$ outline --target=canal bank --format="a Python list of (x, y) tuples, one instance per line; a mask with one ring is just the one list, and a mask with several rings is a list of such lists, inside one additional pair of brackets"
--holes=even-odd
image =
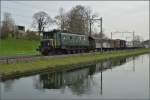
[(120, 58), (134, 56), (146, 53), (149, 53), (150, 51), (149, 49), (136, 49), (138, 50), (133, 50), (117, 51), (109, 52), (99, 53), (86, 55), (72, 56), (74, 57), (51, 58), (47, 60), (41, 60), (30, 62), (23, 62), (12, 64), (0, 64), (0, 73), (1, 77), (5, 79), (6, 78), (16, 77), (29, 75), (34, 74), (41, 73), (46, 71), (50, 71), (52, 72), (61, 70), (65, 70), (78, 68), (83, 66), (95, 63), (99, 61), (102, 61), (110, 59), (118, 59)]

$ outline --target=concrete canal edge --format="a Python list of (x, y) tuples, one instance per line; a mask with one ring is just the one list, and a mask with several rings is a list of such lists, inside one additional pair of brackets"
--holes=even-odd
[[(28, 70), (24, 70), (24, 71), (20, 69), (17, 69), (20, 64), (20, 66), (25, 65), (27, 64), (25, 63), (20, 63), (14, 64), (14, 67), (13, 64), (0, 64), (0, 69), (2, 69), (1, 72), (0, 70), (1, 78), (2, 80), (6, 80), (8, 79), (21, 77), (26, 76), (42, 73), (49, 72), (63, 71), (68, 70), (72, 70), (78, 68), (85, 67), (92, 64), (102, 61), (114, 59), (118, 59), (126, 57), (135, 56), (142, 54), (149, 53), (150, 53), (150, 50), (148, 49), (139, 49), (141, 50), (125, 51), (124, 53), (116, 52), (112, 52), (109, 54), (104, 55), (106, 56), (101, 57), (100, 53), (98, 56), (99, 56), (98, 58), (100, 59), (91, 59), (91, 61), (87, 60), (86, 62), (86, 60), (82, 62), (71, 63), (59, 64), (55, 64), (52, 66), (51, 67), (51, 63), (48, 62), (50, 61), (44, 61), (48, 63), (44, 66), (46, 67), (40, 67), (42, 68), (34, 66), (34, 68), (29, 66), (26, 66)], [(23, 69), (24, 66), (21, 68)], [(47, 64), (49, 63), (49, 65)], [(27, 65), (29, 65), (28, 63)], [(13, 70), (12, 68), (13, 66)], [(4, 69), (3, 71), (3, 67)]]

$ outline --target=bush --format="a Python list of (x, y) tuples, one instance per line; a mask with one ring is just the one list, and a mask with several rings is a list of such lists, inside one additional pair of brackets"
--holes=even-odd
[(0, 39), (4, 39), (8, 37), (8, 34), (4, 34), (3, 32), (0, 32)]
[(40, 40), (40, 36), (39, 36), (34, 32), (30, 31), (29, 30), (26, 34), (25, 38), (29, 40)]

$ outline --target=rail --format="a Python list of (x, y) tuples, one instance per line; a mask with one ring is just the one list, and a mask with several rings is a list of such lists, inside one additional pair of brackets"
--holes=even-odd
[[(99, 52), (92, 51), (94, 52), (83, 53), (69, 54), (65, 54), (57, 55), (59, 54), (55, 55), (46, 56), (38, 55), (24, 56), (20, 56), (6, 57), (0, 57), (0, 64), (8, 64), (20, 62), (29, 62), (37, 60), (45, 60), (51, 58), (58, 58), (71, 56), (86, 55), (98, 53)], [(133, 49), (123, 49), (126, 50), (135, 50)], [(107, 52), (109, 52), (113, 51), (111, 50), (109, 51)], [(103, 52), (102, 50), (101, 54)], [(106, 52), (108, 51), (103, 51)]]
[[(93, 52), (91, 53), (86, 53), (72, 54), (68, 54), (54, 55), (45, 56), (39, 55), (24, 56), (19, 56), (5, 57), (0, 57), (0, 64), (10, 64), (20, 62), (29, 62), (37, 60), (45, 60), (51, 58), (58, 58), (72, 56), (82, 55), (93, 54)], [(95, 51), (94, 53), (96, 53)]]

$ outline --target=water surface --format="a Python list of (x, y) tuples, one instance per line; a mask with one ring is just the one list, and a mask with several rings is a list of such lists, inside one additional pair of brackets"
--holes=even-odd
[(18, 100), (27, 99), (31, 100), (32, 99), (37, 100), (44, 99), (48, 100), (53, 99), (66, 99), (70, 100), (71, 98), (74, 99), (143, 99), (141, 100), (150, 98), (149, 97), (149, 66), (150, 54), (147, 54), (136, 57), (133, 57), (115, 60), (102, 62), (79, 69), (66, 71), (63, 72), (47, 73), (36, 75), (21, 78), (17, 79), (13, 79), (2, 82), (0, 82), (0, 96), (1, 100), (12, 100), (16, 99)]

